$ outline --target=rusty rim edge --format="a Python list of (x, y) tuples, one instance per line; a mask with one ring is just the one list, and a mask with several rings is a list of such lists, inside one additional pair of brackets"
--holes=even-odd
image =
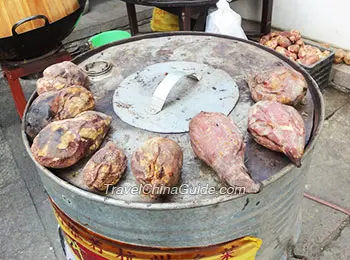
[[(314, 112), (314, 126), (312, 130), (312, 134), (310, 139), (306, 146), (303, 158), (308, 157), (314, 146), (318, 138), (323, 127), (325, 112), (324, 103), (321, 91), (313, 78), (298, 64), (290, 60), (282, 54), (278, 53), (271, 49), (255, 42), (230, 36), (201, 32), (168, 32), (166, 33), (155, 33), (137, 36), (111, 43), (89, 51), (76, 57), (72, 62), (78, 64), (90, 57), (110, 47), (141, 40), (154, 38), (176, 36), (209, 36), (227, 39), (246, 43), (262, 49), (279, 58), (285, 62), (294, 69), (300, 72), (305, 78), (309, 86), (313, 86), (311, 93), (315, 108), (319, 109), (319, 113)], [(34, 158), (31, 152), (28, 140), (24, 128), (25, 118), (22, 122), (22, 130), (21, 128), (23, 142), (27, 152), (38, 169), (42, 171), (53, 181), (64, 188), (76, 193), (81, 196), (101, 203), (128, 208), (154, 210), (177, 209), (185, 209), (212, 205), (224, 202), (246, 196), (254, 196), (254, 194), (246, 194), (238, 196), (222, 196), (212, 199), (208, 199), (198, 202), (170, 203), (155, 203), (133, 202), (129, 202), (99, 195), (79, 188), (60, 178), (44, 167), (39, 164)], [(265, 187), (275, 182), (297, 166), (290, 163), (279, 172), (270, 178), (262, 182), (263, 186)], [(27, 103), (24, 113), (25, 116), (29, 107), (38, 94), (34, 91)]]

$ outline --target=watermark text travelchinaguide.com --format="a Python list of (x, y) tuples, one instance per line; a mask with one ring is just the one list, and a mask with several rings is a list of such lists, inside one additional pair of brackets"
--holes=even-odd
[(184, 195), (236, 195), (245, 194), (245, 187), (237, 187), (239, 186), (231, 187), (226, 187), (226, 186), (218, 188), (208, 184), (204, 185), (199, 184), (195, 186), (192, 186), (187, 184), (183, 184), (179, 186), (173, 187), (156, 186), (151, 184), (147, 184), (136, 186), (120, 187), (122, 186), (114, 186), (110, 184), (105, 184), (106, 188), (106, 194), (117, 195), (127, 195), (156, 194), (177, 195), (175, 194)]

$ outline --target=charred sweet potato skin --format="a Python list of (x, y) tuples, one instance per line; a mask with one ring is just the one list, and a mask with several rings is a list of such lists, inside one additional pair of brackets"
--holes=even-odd
[(88, 76), (85, 71), (84, 71), (78, 66), (69, 61), (65, 61), (60, 63), (55, 64), (45, 69), (43, 73), (43, 77), (37, 81), (37, 93), (40, 95), (46, 92), (51, 91), (55, 91), (72, 86), (80, 86), (88, 88), (90, 82)]
[(58, 110), (55, 116), (54, 120), (61, 120), (75, 117), (77, 115), (85, 111), (93, 110), (95, 105), (94, 98), (91, 92), (86, 89), (82, 87), (78, 87), (70, 87), (58, 92), (57, 96), (58, 102)]
[(248, 130), (252, 135), (255, 141), (261, 145), (267, 148), (275, 151), (284, 153), (286, 155), (299, 167), (301, 166), (301, 159), (304, 153), (305, 141), (305, 127), (304, 122), (300, 114), (294, 107), (285, 105), (275, 101), (260, 101), (250, 108), (248, 119)]
[(99, 112), (91, 111), (88, 111), (81, 113), (74, 118), (81, 121), (86, 122), (80, 127), (79, 132), (80, 137), (88, 141), (89, 145), (86, 155), (90, 155), (96, 151), (100, 146), (109, 130), (112, 118), (112, 117)]
[(66, 119), (73, 118), (80, 113), (94, 108), (94, 98), (90, 91), (82, 87), (71, 87), (56, 91), (52, 91), (44, 93), (36, 98), (28, 110), (25, 120), (25, 127), (27, 135), (32, 139), (47, 125), (51, 122)]
[(263, 100), (277, 101), (281, 103), (295, 106), (303, 99), (306, 94), (307, 90), (307, 83), (304, 77), (298, 72), (292, 69), (287, 68), (283, 66), (277, 66), (264, 72), (259, 73), (253, 76), (248, 79), (248, 85), (251, 93), (252, 99), (256, 102)]
[(95, 189), (101, 191), (105, 191), (109, 185), (113, 185), (117, 184), (125, 171), (127, 166), (127, 160), (126, 156), (123, 151), (118, 148), (114, 143), (108, 142), (105, 146), (96, 152), (89, 160), (84, 168), (82, 172), (85, 184), (90, 188)]
[(36, 98), (30, 106), (26, 115), (24, 124), (26, 133), (31, 140), (47, 125), (52, 122), (58, 107), (56, 96), (56, 92), (47, 92)]
[(231, 186), (245, 187), (245, 193), (256, 193), (260, 191), (261, 186), (253, 181), (248, 173), (248, 171), (244, 164), (244, 159), (245, 145), (243, 137), (238, 128), (230, 118), (221, 113), (209, 112), (201, 112), (190, 121), (189, 130), (191, 145), (195, 154), (200, 159), (214, 170), (218, 175), (221, 180)]
[[(138, 184), (146, 185), (145, 192), (152, 196), (162, 195), (161, 188), (168, 187), (173, 187), (178, 184), (181, 174), (181, 170), (183, 162), (183, 153), (181, 147), (174, 141), (166, 138), (156, 137), (147, 141), (133, 153), (131, 163), (131, 168)], [(156, 190), (149, 189), (147, 185), (148, 185)]]
[(109, 129), (111, 121), (111, 117), (99, 112), (88, 111), (80, 114), (76, 118), (57, 121), (51, 123), (44, 128), (39, 133), (34, 139), (31, 148), (32, 153), (37, 162), (43, 166), (51, 168), (65, 168), (73, 165), (85, 156), (89, 155), (98, 149)]

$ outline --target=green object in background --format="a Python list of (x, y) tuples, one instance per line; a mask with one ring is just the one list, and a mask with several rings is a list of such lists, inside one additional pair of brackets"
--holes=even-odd
[(92, 47), (95, 48), (102, 46), (106, 44), (131, 37), (130, 33), (126, 32), (127, 31), (115, 30), (111, 30), (113, 31), (109, 31), (101, 33), (90, 38), (89, 41), (90, 42)]
[(84, 15), (81, 14), (77, 20), (74, 26), (75, 29), (78, 25), (81, 19), (81, 17)]

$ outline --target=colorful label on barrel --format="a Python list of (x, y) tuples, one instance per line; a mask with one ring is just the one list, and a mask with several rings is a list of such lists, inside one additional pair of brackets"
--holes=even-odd
[(254, 237), (244, 237), (227, 243), (200, 248), (172, 249), (141, 247), (122, 243), (102, 236), (91, 231), (77, 223), (64, 214), (53, 202), (52, 204), (56, 218), (65, 235), (66, 242), (69, 245), (77, 260), (108, 260), (112, 259), (117, 260), (161, 260), (184, 259), (222, 260), (227, 260), (231, 259), (240, 260), (254, 260), (257, 252), (262, 244), (262, 240)]

